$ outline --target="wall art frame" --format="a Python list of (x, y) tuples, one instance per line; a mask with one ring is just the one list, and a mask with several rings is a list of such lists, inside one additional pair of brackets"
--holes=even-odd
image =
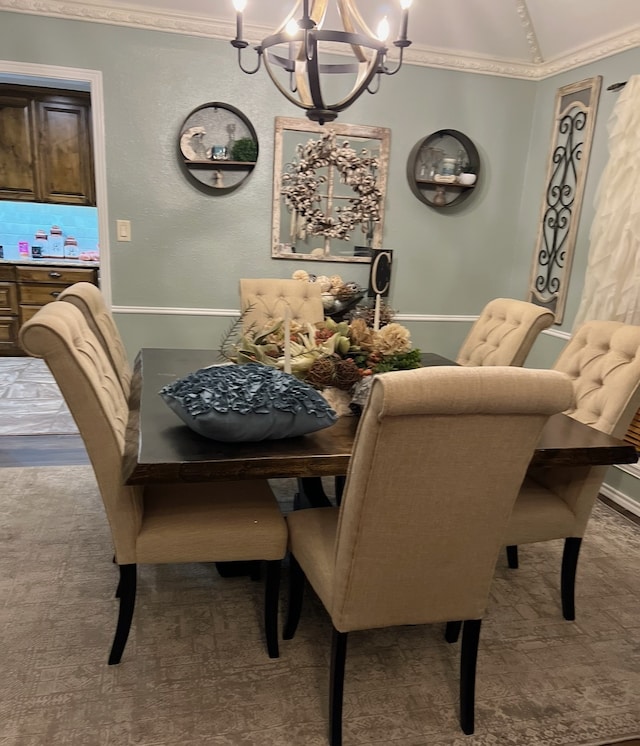
[(305, 119), (277, 117), (275, 122), (272, 230), (272, 258), (277, 259), (371, 263), (371, 248), (380, 248), (382, 241), (390, 145), (390, 130), (382, 127), (333, 123), (321, 126)]
[(551, 143), (535, 249), (533, 256), (527, 300), (550, 310), (555, 314), (555, 324), (560, 325), (563, 320), (579, 221), (602, 81), (601, 75), (558, 88), (556, 95)]

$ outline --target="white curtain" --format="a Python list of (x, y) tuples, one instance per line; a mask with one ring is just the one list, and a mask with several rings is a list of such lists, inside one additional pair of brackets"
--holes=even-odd
[(609, 159), (601, 177), (596, 196), (595, 215), (590, 234), (590, 249), (582, 299), (574, 324), (574, 330), (583, 322), (594, 319), (620, 321), (632, 324), (640, 324), (640, 74), (631, 78), (622, 90), (608, 123), (609, 141)]

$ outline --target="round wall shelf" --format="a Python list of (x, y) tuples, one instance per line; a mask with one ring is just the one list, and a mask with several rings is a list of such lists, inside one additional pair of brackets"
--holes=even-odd
[(178, 138), (178, 155), (179, 161), (187, 177), (199, 186), (216, 194), (228, 193), (239, 187), (250, 175), (256, 164), (258, 156), (258, 140), (256, 132), (248, 118), (236, 108), (226, 103), (211, 102), (199, 106), (190, 113), (181, 126)]
[(416, 197), (426, 204), (437, 209), (441, 209), (458, 205), (468, 198), (477, 186), (480, 170), (480, 160), (478, 152), (472, 141), (461, 132), (450, 128), (437, 131), (418, 141), (411, 151), (407, 163), (407, 177), (410, 188)]

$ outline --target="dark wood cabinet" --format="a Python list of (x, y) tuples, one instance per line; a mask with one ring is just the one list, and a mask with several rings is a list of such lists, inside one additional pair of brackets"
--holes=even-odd
[(0, 93), (0, 199), (82, 205), (95, 205), (95, 196), (92, 148), (90, 95), (80, 92), (71, 94), (54, 90), (2, 84)]
[(97, 267), (67, 266), (60, 264), (7, 264), (0, 264), (0, 356), (21, 356), (25, 354), (19, 344), (18, 335), (20, 327), (44, 305), (55, 300), (64, 288), (77, 282), (89, 282), (97, 285), (99, 280)]

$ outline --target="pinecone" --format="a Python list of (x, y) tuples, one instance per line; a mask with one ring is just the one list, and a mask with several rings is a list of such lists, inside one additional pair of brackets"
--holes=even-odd
[(361, 377), (360, 370), (356, 364), (351, 358), (336, 360), (333, 381), (333, 385), (338, 388), (344, 390), (349, 390)]
[(335, 362), (337, 358), (327, 356), (317, 359), (309, 368), (305, 376), (305, 380), (309, 385), (319, 389), (333, 385), (333, 380), (335, 368)]

